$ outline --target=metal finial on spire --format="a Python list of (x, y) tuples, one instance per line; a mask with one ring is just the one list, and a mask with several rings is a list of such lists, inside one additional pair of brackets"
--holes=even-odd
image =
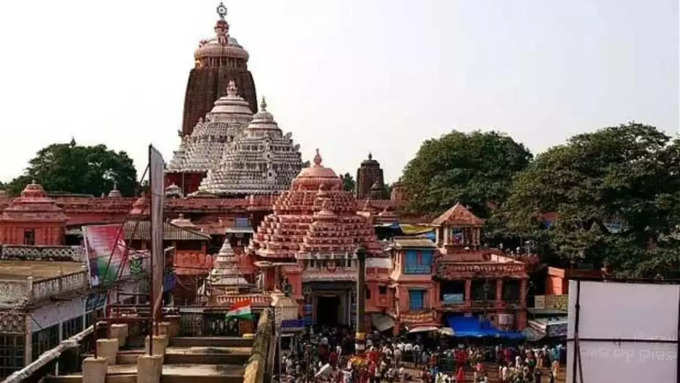
[(372, 160), (372, 154), (373, 153), (369, 152), (368, 157), (369, 160)]
[(223, 19), (224, 21), (226, 14), (227, 16), (227, 9), (223, 2), (220, 2), (220, 3), (216, 9), (217, 13), (222, 21)]
[(322, 157), (320, 155), (318, 147), (316, 150), (316, 154), (314, 158), (314, 162), (316, 166), (321, 166), (322, 161)]
[(260, 106), (260, 107), (262, 111), (266, 111), (267, 104), (264, 96), (263, 95), (262, 100)]

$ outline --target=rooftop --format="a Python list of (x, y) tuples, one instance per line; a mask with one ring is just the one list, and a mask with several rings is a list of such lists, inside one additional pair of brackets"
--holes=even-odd
[(0, 260), (0, 279), (5, 280), (20, 280), (25, 279), (30, 276), (36, 281), (53, 278), (63, 275), (75, 273), (83, 270), (84, 263), (78, 262), (54, 261), (34, 261), (12, 260)]
[(453, 207), (446, 211), (432, 222), (433, 225), (441, 225), (446, 224), (455, 226), (474, 227), (478, 227), (483, 225), (484, 221), (476, 216), (465, 207), (459, 203), (456, 203)]

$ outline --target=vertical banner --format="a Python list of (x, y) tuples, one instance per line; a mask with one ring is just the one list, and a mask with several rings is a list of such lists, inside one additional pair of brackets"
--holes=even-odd
[(163, 246), (164, 192), (164, 161), (162, 156), (151, 144), (149, 147), (149, 175), (151, 199), (151, 208), (150, 212), (151, 228), (151, 246), (152, 256), (151, 260), (152, 268), (152, 284), (151, 288), (152, 294), (151, 301), (153, 305), (152, 317), (157, 319), (161, 309), (163, 290), (163, 277), (165, 266), (165, 259)]
[(123, 278), (129, 275), (129, 265), (127, 264), (128, 252), (124, 237), (123, 226), (119, 224), (112, 225), (92, 225), (83, 227), (84, 245), (88, 260), (88, 266), (90, 277), (90, 284), (94, 287), (102, 285), (108, 286), (115, 282), (118, 278)]

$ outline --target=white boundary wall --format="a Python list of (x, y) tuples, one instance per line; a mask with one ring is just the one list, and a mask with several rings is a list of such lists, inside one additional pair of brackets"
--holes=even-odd
[[(680, 285), (665, 284), (577, 281), (571, 280), (569, 286), (569, 292), (567, 362), (567, 383), (592, 383), (610, 382), (625, 383), (647, 383), (657, 382), (672, 383), (677, 382), (678, 321), (679, 317)], [(575, 335), (577, 294), (580, 296), (579, 324), (578, 333), (580, 349), (580, 362), (583, 373), (583, 382), (577, 368), (575, 380), (573, 370), (575, 344), (573, 340)], [(604, 341), (587, 341), (590, 339), (604, 339)], [(644, 342), (645, 340), (666, 342)], [(624, 340), (638, 340), (635, 342), (628, 342)]]

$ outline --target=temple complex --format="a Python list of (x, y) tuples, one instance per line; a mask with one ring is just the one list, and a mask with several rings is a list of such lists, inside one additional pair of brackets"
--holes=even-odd
[(248, 103), (239, 95), (234, 81), (229, 81), (226, 94), (215, 101), (213, 109), (199, 120), (191, 134), (182, 136), (179, 149), (173, 153), (173, 157), (168, 165), (166, 175), (166, 185), (179, 187), (182, 195), (187, 195), (196, 191), (204, 178), (209, 171), (219, 165), (221, 159), (229, 150), (235, 138), (241, 134), (251, 121), (253, 117)]
[(356, 186), (355, 195), (357, 199), (365, 199), (369, 198), (374, 199), (385, 199), (389, 198), (386, 191), (383, 176), (383, 172), (378, 161), (373, 159), (373, 155), (369, 152), (368, 159), (362, 161), (361, 166), (357, 169)]
[[(220, 337), (273, 333), (270, 323), (257, 329), (252, 319), (224, 319), (234, 303), (249, 302), (255, 314), (270, 313), (271, 306), (285, 301), (293, 310), (297, 330), (310, 325), (357, 325), (357, 307), (363, 299), (365, 330), (402, 334), (406, 332), (428, 332), (454, 326), (460, 320), (488, 321), (503, 337), (527, 326), (528, 279), (538, 258), (509, 255), (503, 250), (481, 246), (484, 221), (458, 203), (432, 221), (414, 215), (409, 226), (397, 208), (407, 203), (407, 191), (397, 182), (388, 195), (381, 166), (370, 153), (357, 170), (355, 192), (343, 190), (343, 179), (323, 164), (318, 148), (311, 167), (303, 168), (299, 146), (279, 127), (263, 98), (258, 110), (253, 78), (247, 67), (249, 53), (230, 35), (224, 6), (220, 4), (214, 38), (200, 42), (187, 86), (180, 143), (166, 169), (162, 244), (166, 259), (163, 283), (165, 318), (178, 326), (167, 357), (177, 365), (196, 362), (194, 346), (204, 347), (217, 371), (229, 371), (231, 381), (241, 381), (248, 355), (225, 349), (235, 345), (262, 345), (266, 343), (249, 339), (221, 339), (224, 350), (210, 343)], [(145, 266), (142, 258), (129, 257), (136, 270), (122, 288), (110, 287), (115, 296), (93, 278), (98, 260), (91, 255), (96, 245), (89, 242), (92, 232), (105, 226), (121, 234), (103, 238), (97, 246), (113, 238), (136, 255), (147, 254), (151, 243), (150, 197), (146, 195), (126, 199), (115, 186), (107, 196), (49, 196), (35, 180), (15, 199), (0, 193), (0, 282), (0, 286), (18, 293), (0, 298), (0, 335), (13, 342), (11, 367), (0, 365), (0, 377), (11, 373), (74, 334), (86, 331), (95, 332), (96, 313), (107, 309), (120, 317), (140, 315), (130, 307), (146, 299), (149, 287), (138, 282)], [(126, 372), (142, 351), (141, 334), (134, 334), (138, 343), (113, 356), (113, 371)], [(361, 283), (358, 254), (365, 255), (364, 296), (357, 295), (357, 284)], [(563, 291), (564, 272), (550, 274), (553, 289)], [(35, 314), (44, 315), (32, 324), (28, 318)], [(202, 337), (201, 342), (190, 340), (191, 336)]]
[(266, 110), (267, 106), (263, 98), (260, 112), (254, 115), (252, 121), (242, 133), (237, 136), (216, 167), (208, 171), (208, 175), (201, 184), (198, 191), (218, 195), (228, 195), (237, 196), (263, 194), (272, 194), (288, 189), (291, 181), (298, 173), (302, 166), (301, 156), (299, 150), (299, 145), (294, 144), (290, 132), (284, 135), (271, 113)]
[(215, 38), (200, 41), (199, 46), (194, 53), (195, 65), (190, 73), (185, 95), (184, 112), (181, 135), (186, 136), (191, 135), (197, 124), (213, 107), (214, 102), (225, 94), (229, 81), (234, 81), (239, 90), (239, 94), (248, 102), (249, 107), (252, 112), (257, 112), (257, 99), (253, 77), (248, 69), (247, 65), (249, 54), (229, 33), (229, 25), (225, 19), (227, 12), (226, 8), (221, 2), (217, 9), (219, 18), (215, 26)]

